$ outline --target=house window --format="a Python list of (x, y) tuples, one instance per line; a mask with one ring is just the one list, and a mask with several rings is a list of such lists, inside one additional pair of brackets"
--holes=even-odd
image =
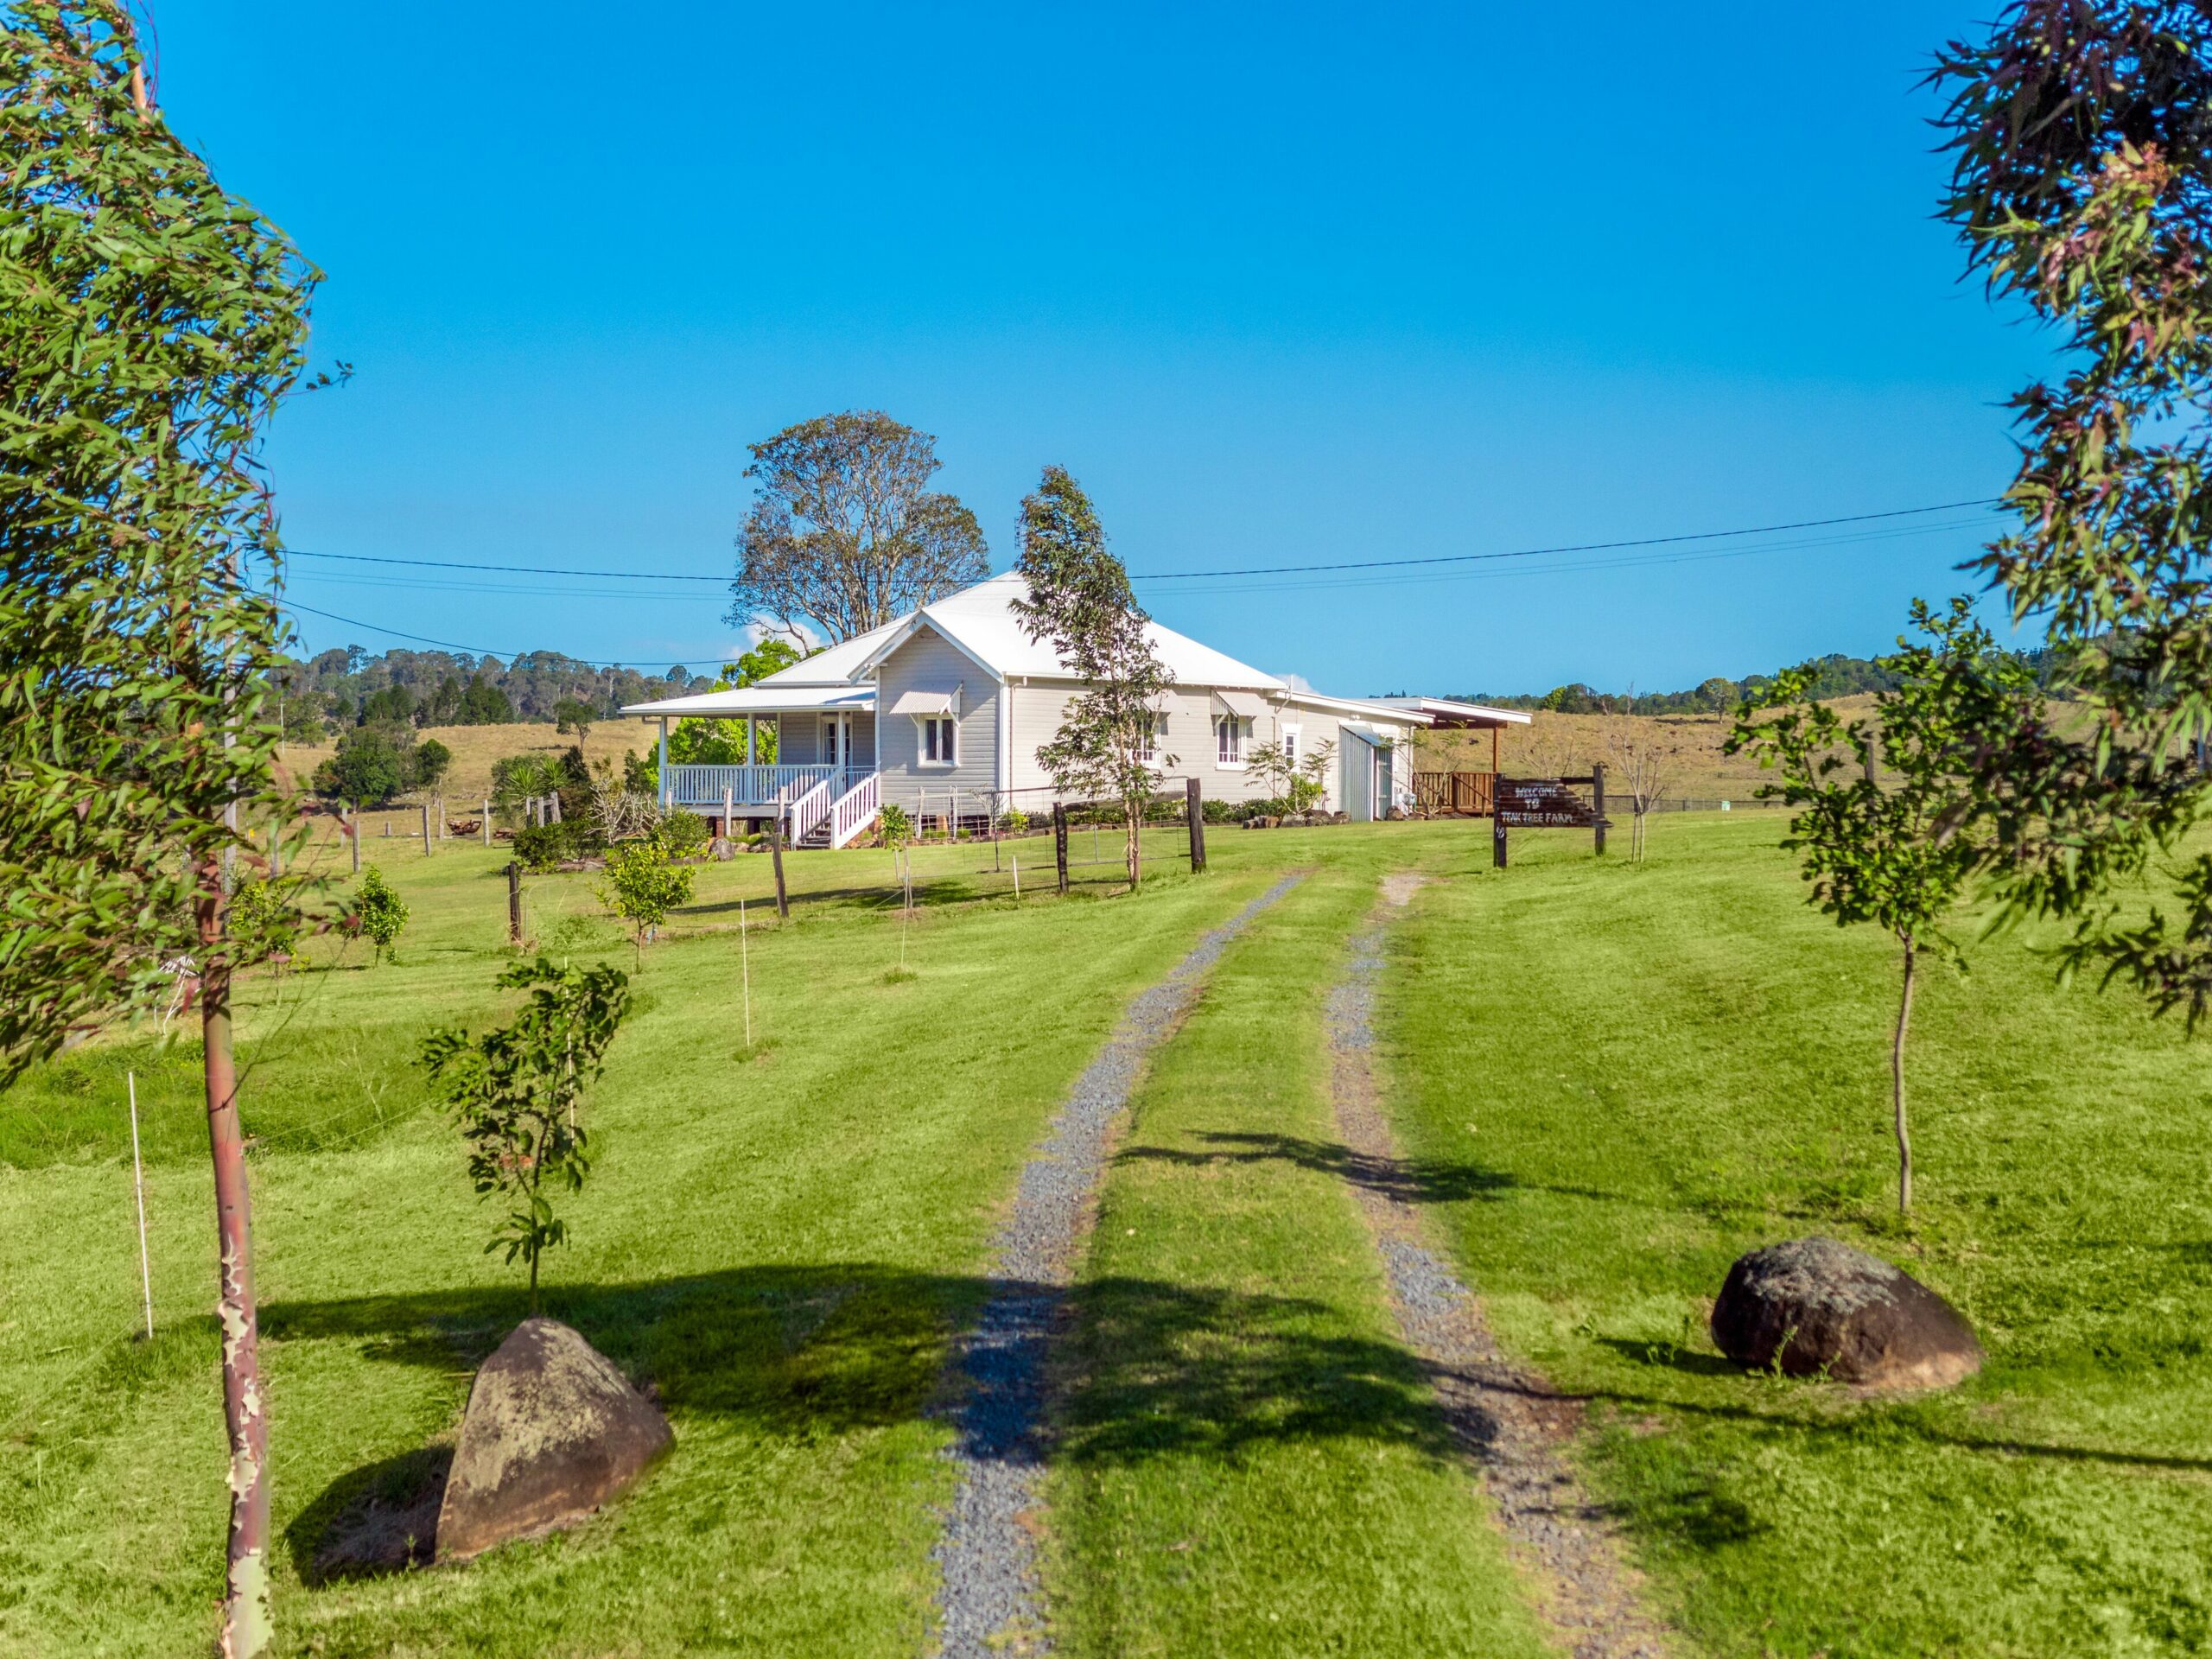
[(1163, 712), (1154, 712), (1149, 728), (1141, 734), (1137, 758), (1141, 764), (1155, 764), (1158, 759), (1159, 748), (1168, 734), (1168, 715)]
[(950, 767), (957, 763), (957, 721), (950, 716), (931, 716), (920, 719), (920, 765)]
[(1227, 715), (1216, 717), (1217, 760), (1218, 766), (1240, 767), (1244, 765), (1246, 741), (1250, 734), (1252, 722), (1249, 718)]
[(1281, 747), (1287, 766), (1294, 771), (1299, 763), (1301, 728), (1295, 725), (1281, 727)]

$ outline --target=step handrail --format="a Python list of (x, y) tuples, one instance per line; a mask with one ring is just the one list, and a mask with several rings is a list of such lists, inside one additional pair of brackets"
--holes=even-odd
[(830, 810), (832, 848), (842, 848), (856, 837), (876, 816), (880, 801), (880, 772), (871, 771), (835, 803)]
[(829, 817), (832, 774), (822, 778), (803, 793), (791, 802), (786, 810), (789, 829), (785, 844), (796, 847)]

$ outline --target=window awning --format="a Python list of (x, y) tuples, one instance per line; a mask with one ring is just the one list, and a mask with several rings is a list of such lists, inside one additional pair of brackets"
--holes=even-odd
[(957, 690), (938, 690), (911, 688), (899, 692), (891, 704), (891, 715), (920, 717), (953, 715)]
[(1256, 719), (1266, 713), (1266, 704), (1256, 693), (1240, 690), (1216, 689), (1213, 693), (1214, 702), (1220, 710), (1240, 717)]

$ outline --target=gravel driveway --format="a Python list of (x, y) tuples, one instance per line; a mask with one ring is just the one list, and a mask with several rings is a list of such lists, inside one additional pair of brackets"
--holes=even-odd
[(1305, 878), (1287, 876), (1200, 942), (1166, 977), (1136, 997), (1103, 1050), (1077, 1079), (1043, 1143), (1022, 1171), (1009, 1219), (995, 1241), (990, 1272), (999, 1283), (954, 1360), (956, 1441), (947, 1452), (959, 1466), (958, 1485), (933, 1558), (940, 1568), (941, 1652), (948, 1659), (998, 1659), (1051, 1650), (1035, 1569), (1035, 1543), (1028, 1516), (1037, 1505), (1045, 1459), (1041, 1430), (1047, 1348), (1059, 1319), (1110, 1138), (1149, 1052), (1170, 1036), (1190, 1009), (1205, 973), (1249, 924)]

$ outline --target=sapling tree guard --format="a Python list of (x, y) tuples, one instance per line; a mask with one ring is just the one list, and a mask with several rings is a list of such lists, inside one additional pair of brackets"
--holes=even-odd
[(757, 495), (740, 535), (728, 623), (786, 635), (804, 646), (813, 635), (834, 644), (864, 632), (988, 575), (988, 549), (975, 517), (956, 497), (927, 487), (938, 467), (934, 437), (906, 426), (878, 410), (819, 416), (787, 428), (750, 448)]
[(1177, 765), (1177, 756), (1154, 753), (1157, 706), (1175, 682), (1155, 652), (1124, 567), (1107, 549), (1105, 535), (1087, 496), (1065, 469), (1047, 466), (1038, 489), (1024, 499), (1021, 509), (1022, 550), (1017, 566), (1029, 590), (1011, 607), (1033, 640), (1049, 642), (1084, 688), (1069, 698), (1056, 736), (1036, 750), (1039, 762), (1063, 791), (1107, 798), (1119, 803), (1125, 825), (1127, 871), (1133, 889), (1141, 880), (1141, 827), (1161, 771)]
[(584, 1092), (602, 1074), (605, 1054), (629, 1008), (628, 978), (609, 965), (557, 968), (542, 956), (505, 969), (495, 982), (502, 988), (525, 989), (531, 995), (511, 1022), (474, 1038), (461, 1027), (435, 1031), (422, 1045), (421, 1060), (454, 1111), (468, 1148), (467, 1172), (479, 1197), (499, 1196), (512, 1206), (496, 1224), (486, 1254), (505, 1248), (509, 1264), (520, 1257), (529, 1268), (529, 1315), (537, 1314), (543, 1253), (565, 1241), (568, 1230), (552, 1210), (551, 1192), (580, 1191), (589, 1171), (588, 1135), (578, 1116)]
[(2194, 1026), (2212, 996), (2212, 855), (2195, 854), (2166, 872), (2181, 895), (2178, 914), (2123, 923), (2113, 893), (2158, 868), (2203, 815), (2209, 787), (2190, 750), (2212, 730), (2212, 12), (2197, 4), (2106, 0), (2028, 0), (2005, 10), (1985, 38), (1946, 48), (1930, 79), (1951, 96), (1943, 120), (1956, 161), (1944, 209), (1993, 294), (2022, 305), (2061, 341), (2063, 372), (2015, 396), (2021, 467), (2005, 498), (2018, 526), (1991, 546), (1980, 566), (2022, 617), (2041, 617), (2067, 668), (2055, 691), (2090, 709), (2087, 722), (2018, 721), (1979, 745), (1976, 759), (1999, 849), (1994, 868), (2014, 912), (2068, 917), (2076, 925), (2067, 961), (2136, 984), (2160, 1013), (2182, 1007)]
[(315, 271), (276, 229), (221, 188), (157, 108), (129, 11), (100, 0), (0, 0), (0, 1080), (54, 1050), (70, 1027), (159, 998), (162, 963), (189, 956), (196, 972), (219, 1237), (219, 1323), (229, 1459), (228, 1566), (219, 1641), (233, 1659), (269, 1647), (269, 1453), (252, 1281), (249, 1195), (231, 1043), (232, 953), (226, 934), (225, 868), (260, 862), (244, 827), (294, 820), (280, 780), (275, 686), (284, 625), (269, 592), (280, 573), (276, 516), (257, 455), (265, 423), (302, 372)]
[(2037, 716), (2033, 679), (2015, 658), (1998, 651), (1962, 598), (1939, 616), (1916, 601), (1912, 616), (1923, 640), (1900, 639), (1901, 653), (1885, 661), (1895, 686), (1876, 696), (1874, 719), (1846, 721), (1831, 705), (1809, 696), (1817, 670), (1812, 664), (1779, 674), (1740, 705), (1728, 753), (1752, 752), (1783, 781), (1759, 791), (1796, 809), (1783, 845), (1801, 854), (1812, 901), (1843, 926), (1871, 922), (1889, 931), (1900, 948), (1901, 982), (1891, 1047), (1893, 1119), (1899, 1160), (1899, 1211), (1910, 1211), (1913, 1173), (1906, 1086), (1906, 1048), (1920, 956), (1934, 950), (1962, 969), (1964, 958), (1942, 927), (1988, 848), (1975, 834), (1980, 801), (1970, 760), (1982, 735)]

